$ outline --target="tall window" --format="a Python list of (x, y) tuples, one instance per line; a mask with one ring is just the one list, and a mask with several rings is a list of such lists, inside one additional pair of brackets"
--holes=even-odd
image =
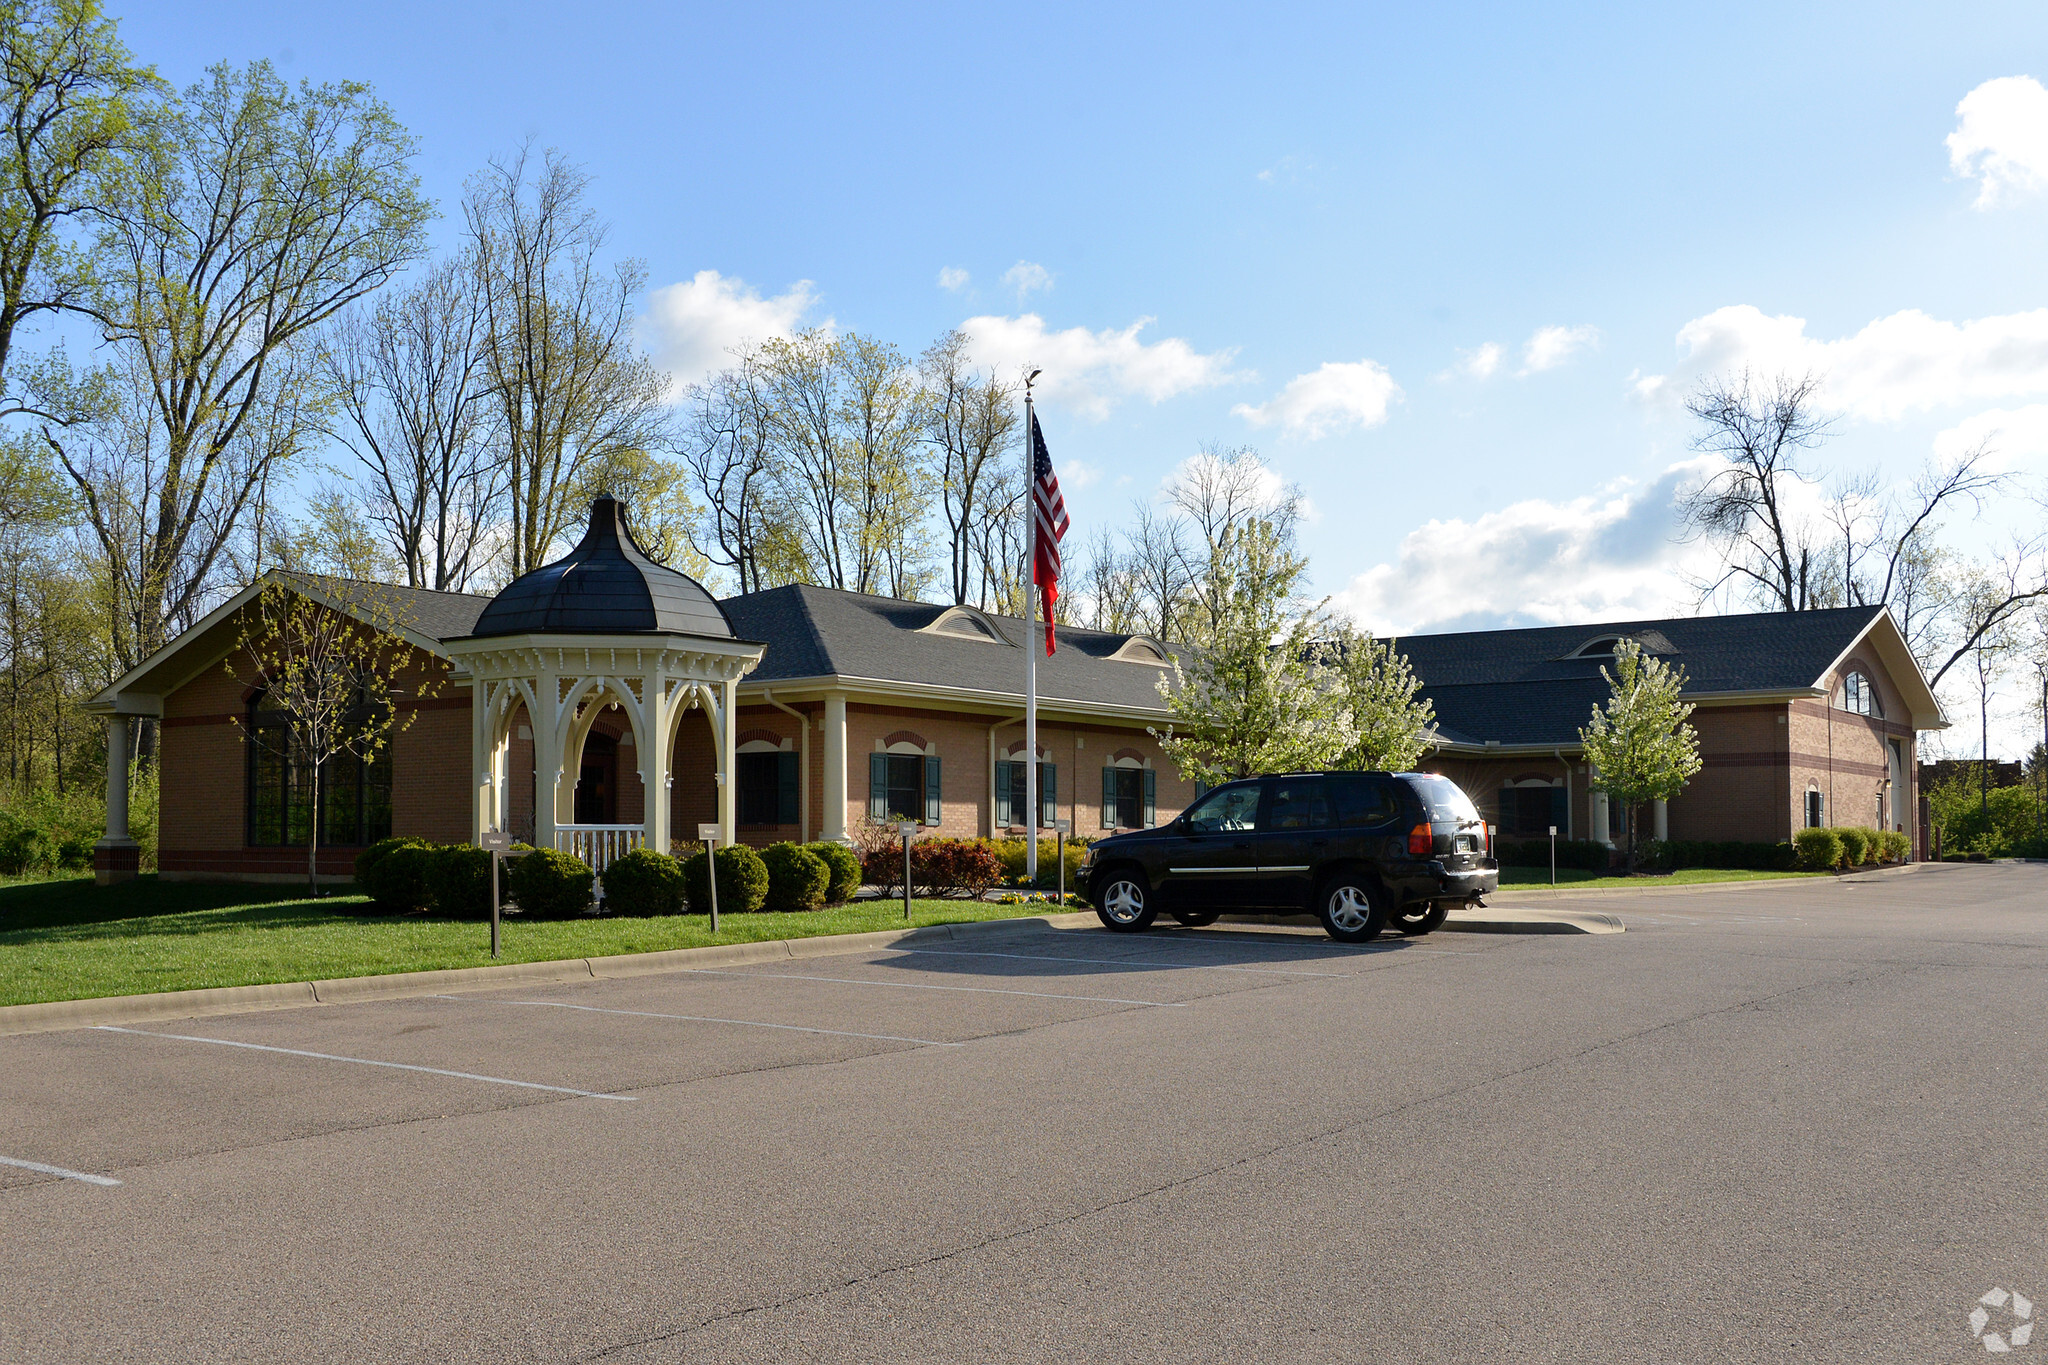
[(737, 754), (737, 822), (743, 826), (794, 825), (800, 820), (799, 789), (800, 774), (799, 755), (793, 752), (754, 752)]
[(942, 813), (940, 759), (936, 756), (877, 753), (870, 755), (869, 817), (876, 821), (919, 821), (928, 825), (939, 825)]
[[(287, 716), (264, 706), (266, 698), (260, 695), (251, 705), (248, 720), (246, 804), (247, 844), (252, 847), (304, 847), (309, 841), (314, 817), (313, 766), (292, 739)], [(329, 759), (320, 769), (319, 811), (321, 844), (335, 846), (362, 846), (390, 836), (392, 768), (389, 743), (369, 762), (345, 753)]]
[(1818, 789), (1809, 789), (1805, 795), (1805, 827), (1810, 828), (1821, 828), (1824, 824), (1824, 796)]
[(1857, 714), (1882, 718), (1884, 714), (1880, 698), (1870, 679), (1859, 671), (1851, 671), (1844, 680), (1841, 699), (1842, 709)]
[(1139, 829), (1156, 825), (1156, 774), (1153, 770), (1133, 767), (1112, 766), (1103, 768), (1103, 802), (1102, 823), (1104, 828)]
[(1500, 793), (1500, 823), (1505, 833), (1527, 837), (1546, 836), (1550, 827), (1554, 825), (1562, 830), (1565, 825), (1565, 791), (1561, 786), (1533, 785), (1529, 786), (1503, 786)]
[[(1001, 760), (996, 764), (996, 826), (1025, 825), (1028, 812), (1027, 771), (1024, 762)], [(1041, 762), (1037, 766), (1040, 817), (1038, 824), (1042, 827), (1053, 825), (1058, 818), (1058, 784), (1057, 765)]]

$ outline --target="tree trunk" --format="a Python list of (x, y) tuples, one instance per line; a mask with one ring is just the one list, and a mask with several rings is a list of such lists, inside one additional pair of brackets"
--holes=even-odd
[(1636, 840), (1635, 807), (1632, 802), (1623, 806), (1625, 837), (1625, 875), (1634, 876), (1636, 869)]
[(321, 763), (315, 762), (312, 767), (308, 855), (309, 894), (316, 899), (320, 894), (317, 879), (317, 854), (320, 836), (320, 789)]

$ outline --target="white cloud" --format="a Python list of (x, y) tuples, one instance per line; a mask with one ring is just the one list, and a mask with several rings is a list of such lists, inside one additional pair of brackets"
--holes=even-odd
[(1250, 377), (1229, 370), (1235, 349), (1203, 354), (1180, 338), (1166, 338), (1147, 344), (1138, 335), (1154, 318), (1141, 318), (1123, 330), (1092, 331), (1084, 327), (1049, 332), (1039, 314), (1025, 314), (1019, 317), (975, 316), (962, 322), (975, 363), (1012, 372), (1028, 364), (1043, 369), (1037, 391), (1050, 400), (1066, 403), (1094, 418), (1105, 418), (1117, 399), (1137, 396), (1156, 403), (1196, 389)]
[(1580, 351), (1597, 345), (1601, 334), (1595, 326), (1547, 326), (1536, 329), (1523, 347), (1523, 374), (1537, 373), (1558, 367)]
[(2048, 404), (2034, 404), (2015, 409), (1993, 409), (1977, 414), (1937, 434), (1932, 445), (1937, 460), (1948, 466), (1983, 444), (1991, 448), (1989, 466), (2002, 472), (2048, 460)]
[(730, 363), (732, 349), (744, 342), (757, 342), (790, 335), (819, 300), (811, 280), (798, 281), (781, 295), (765, 298), (738, 278), (725, 277), (715, 270), (702, 270), (689, 280), (652, 291), (639, 322), (639, 333), (659, 367), (669, 372), (674, 386), (696, 381)]
[(937, 280), (938, 286), (950, 292), (958, 292), (970, 283), (970, 273), (963, 267), (942, 267), (938, 273)]
[(1725, 307), (1686, 323), (1676, 336), (1682, 359), (1671, 373), (1633, 378), (1638, 397), (1677, 401), (1704, 377), (1749, 371), (1761, 375), (1814, 373), (1825, 377), (1819, 400), (1832, 410), (1863, 419), (1894, 420), (1911, 412), (1961, 402), (2048, 394), (2048, 308), (1954, 323), (1936, 319), (1915, 308), (1872, 321), (1852, 336), (1830, 341), (1807, 336), (1804, 318), (1767, 315), (1750, 304)]
[(1975, 207), (1981, 210), (1992, 208), (2006, 195), (2026, 195), (2048, 187), (2048, 90), (2030, 76), (2009, 76), (1986, 81), (1969, 92), (1957, 105), (1957, 128), (1945, 139), (1953, 172), (1980, 181)]
[(1482, 381), (1491, 377), (1499, 368), (1504, 356), (1504, 349), (1499, 343), (1487, 342), (1471, 350), (1458, 349), (1459, 360), (1455, 370), (1472, 379)]
[(1672, 466), (1653, 484), (1642, 486), (1623, 480), (1571, 501), (1529, 500), (1471, 518), (1432, 521), (1403, 537), (1394, 562), (1380, 564), (1354, 577), (1334, 602), (1367, 627), (1382, 633), (1568, 623), (1680, 614), (1693, 604), (1685, 572), (1711, 551), (1699, 543), (1676, 543), (1674, 497), (1697, 473), (1696, 461)]
[(1314, 440), (1336, 431), (1379, 425), (1386, 420), (1389, 404), (1401, 398), (1401, 389), (1383, 366), (1367, 358), (1357, 362), (1325, 362), (1318, 370), (1296, 376), (1273, 398), (1260, 405), (1238, 404), (1231, 411), (1257, 427), (1279, 422), (1286, 433)]
[(1084, 490), (1101, 481), (1102, 472), (1099, 468), (1080, 459), (1066, 459), (1061, 462), (1059, 468), (1061, 482), (1064, 489), (1075, 491)]
[(1052, 289), (1054, 277), (1046, 268), (1035, 262), (1020, 260), (1002, 275), (1003, 282), (1014, 289), (1020, 302), (1032, 292)]

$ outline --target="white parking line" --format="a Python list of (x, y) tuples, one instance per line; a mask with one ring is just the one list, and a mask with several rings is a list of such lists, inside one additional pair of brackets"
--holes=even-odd
[(1010, 989), (945, 985), (925, 983), (820, 977), (808, 974), (725, 971), (710, 969), (679, 969), (687, 973), (749, 978), (765, 978), (810, 981), (888, 988), (1000, 994), (1097, 1003), (1113, 1003), (1142, 1006), (1180, 1008), (1187, 1006), (1183, 1003), (1027, 991)]
[(1061, 956), (974, 951), (891, 949), (886, 950), (899, 953), (956, 957), (981, 957), (1104, 965), (1147, 967), (1162, 970), (1198, 970), (1237, 971), (1260, 974), (1307, 977), (1338, 978), (1351, 974), (1260, 968), (1236, 965), (1164, 962), (1139, 959), (1098, 959)]
[(421, 1073), (494, 1084), (566, 1094), (579, 1097), (626, 1101), (638, 1100), (636, 1096), (611, 1094), (425, 1066), (351, 1057), (224, 1039), (172, 1034), (105, 1025), (95, 1026), (98, 1030), (149, 1037), (202, 1043), (309, 1058)]
[(52, 1165), (0, 1156), (0, 1164), (99, 1186), (108, 1187), (120, 1186), (122, 1182), (118, 1179), (76, 1171)]
[[(882, 1041), (897, 1041), (928, 1046), (960, 1047), (961, 1043), (892, 1035), (881, 1035), (811, 1027), (714, 1017), (692, 1016), (644, 1011), (595, 1007), (564, 1002), (531, 1000), (484, 1000), (477, 1003), (554, 1007), (602, 1014), (744, 1026)], [(458, 997), (435, 997), (452, 1000)]]

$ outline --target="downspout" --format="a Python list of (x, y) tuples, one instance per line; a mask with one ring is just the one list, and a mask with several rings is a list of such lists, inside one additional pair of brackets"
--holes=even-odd
[(802, 776), (799, 789), (799, 843), (809, 843), (808, 795), (810, 770), (809, 759), (809, 722), (806, 714), (778, 701), (773, 697), (772, 689), (764, 688), (762, 695), (770, 705), (798, 720), (799, 724), (799, 747)]
[(1564, 769), (1567, 800), (1567, 817), (1565, 836), (1568, 841), (1573, 837), (1572, 833), (1575, 816), (1572, 792), (1572, 770), (1574, 765), (1565, 759), (1560, 748), (1554, 748), (1553, 752)]

